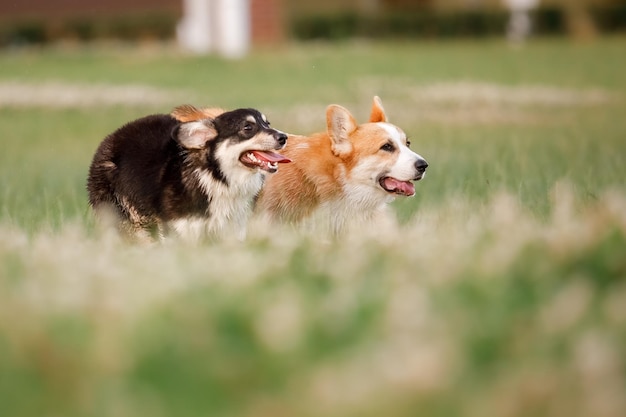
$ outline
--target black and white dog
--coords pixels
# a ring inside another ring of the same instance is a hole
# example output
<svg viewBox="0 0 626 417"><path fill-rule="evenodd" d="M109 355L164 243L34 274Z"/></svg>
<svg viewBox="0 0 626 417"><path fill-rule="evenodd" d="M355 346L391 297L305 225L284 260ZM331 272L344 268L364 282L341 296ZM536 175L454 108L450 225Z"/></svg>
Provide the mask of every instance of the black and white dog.
<svg viewBox="0 0 626 417"><path fill-rule="evenodd" d="M261 190L266 175L277 171L279 164L291 161L276 152L285 146L288 135L271 127L265 116L255 109L238 109L200 120L181 122L171 115L160 114L148 116L128 123L105 138L97 150L90 167L87 185L90 204L101 218L113 218L120 229L139 240L151 240L155 234L161 237L172 232L187 240L197 240L203 236L222 237L232 234L241 239L245 237L247 221L252 212L254 202ZM182 112L191 112L198 109L184 105Z"/></svg>

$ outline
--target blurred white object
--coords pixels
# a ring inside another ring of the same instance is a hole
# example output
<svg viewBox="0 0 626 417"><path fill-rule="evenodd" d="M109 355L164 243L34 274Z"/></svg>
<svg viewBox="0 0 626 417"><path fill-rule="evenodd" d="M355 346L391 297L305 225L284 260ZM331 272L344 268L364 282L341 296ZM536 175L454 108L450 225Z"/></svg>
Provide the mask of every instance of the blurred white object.
<svg viewBox="0 0 626 417"><path fill-rule="evenodd" d="M183 0L183 16L181 21L177 27L177 35L179 44L185 49L198 54L210 53L212 46L212 40L211 36L212 32L210 4L212 0Z"/></svg>
<svg viewBox="0 0 626 417"><path fill-rule="evenodd" d="M246 55L250 46L251 29L250 8L249 0L183 0L183 16L177 28L178 43L186 50L199 54L206 54L215 51L228 58L240 58Z"/></svg>
<svg viewBox="0 0 626 417"><path fill-rule="evenodd" d="M539 0L504 0L507 6L511 10L524 10L528 11L537 7L539 3Z"/></svg>
<svg viewBox="0 0 626 417"><path fill-rule="evenodd" d="M229 58L240 58L246 55L249 49L250 41L250 9L249 0L215 0L216 6L215 10L216 22L216 47L218 52L222 55Z"/></svg>
<svg viewBox="0 0 626 417"><path fill-rule="evenodd" d="M537 7L539 3L539 0L503 0L510 11L510 17L507 29L507 37L514 42L522 42L530 35L532 28L532 22L529 13L529 11Z"/></svg>

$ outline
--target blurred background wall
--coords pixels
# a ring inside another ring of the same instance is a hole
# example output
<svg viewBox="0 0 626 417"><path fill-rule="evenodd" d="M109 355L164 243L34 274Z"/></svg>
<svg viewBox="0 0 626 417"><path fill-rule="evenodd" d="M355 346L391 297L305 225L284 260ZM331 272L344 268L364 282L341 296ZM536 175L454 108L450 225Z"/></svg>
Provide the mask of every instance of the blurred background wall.
<svg viewBox="0 0 626 417"><path fill-rule="evenodd" d="M288 40L328 39L332 40L355 37L378 38L427 38L499 36L504 35L508 12L502 0L247 0L250 23L250 40L252 45L279 43ZM78 42L105 39L118 39L129 41L171 40L176 38L176 29L183 16L183 0L0 0L0 46L39 44L61 40ZM535 35L568 35L579 38L592 37L599 33L620 32L626 30L626 0L540 0L539 7L532 13Z"/></svg>

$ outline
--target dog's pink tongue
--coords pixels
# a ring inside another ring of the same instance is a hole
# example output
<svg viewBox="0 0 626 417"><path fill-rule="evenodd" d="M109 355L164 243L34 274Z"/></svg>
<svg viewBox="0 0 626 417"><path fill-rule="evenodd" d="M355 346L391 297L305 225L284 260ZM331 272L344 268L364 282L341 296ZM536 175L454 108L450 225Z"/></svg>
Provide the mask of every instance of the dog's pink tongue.
<svg viewBox="0 0 626 417"><path fill-rule="evenodd" d="M291 160L280 154L274 152L268 151L252 151L252 152L258 159L262 159L268 161L268 162L287 163L291 162Z"/></svg>
<svg viewBox="0 0 626 417"><path fill-rule="evenodd" d="M399 194L402 194L407 196L411 196L415 194L415 187L413 183L409 181L400 181L394 178L388 177L384 179L384 184L386 189L391 190Z"/></svg>

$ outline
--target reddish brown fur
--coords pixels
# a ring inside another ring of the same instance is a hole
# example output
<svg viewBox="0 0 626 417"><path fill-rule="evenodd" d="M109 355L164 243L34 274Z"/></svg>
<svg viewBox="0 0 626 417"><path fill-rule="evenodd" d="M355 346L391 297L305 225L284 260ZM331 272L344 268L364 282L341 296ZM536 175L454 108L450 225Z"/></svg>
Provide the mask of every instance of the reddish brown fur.
<svg viewBox="0 0 626 417"><path fill-rule="evenodd" d="M207 118L214 118L221 114L225 112L225 110L221 108L203 108L199 109L191 105L181 105L172 110L171 115L173 117L179 121L184 123L188 122L195 121Z"/></svg>
<svg viewBox="0 0 626 417"><path fill-rule="evenodd" d="M326 133L320 133L309 137L290 135L287 142L288 146L282 151L293 161L285 171L281 170L281 177L267 177L265 186L257 203L260 209L269 211L277 217L289 220L298 220L311 214L314 209L322 202L339 196L342 192L337 186L337 181L340 174L337 170L339 164L331 159L341 159L332 153L330 139ZM308 144L308 149L298 149L299 144Z"/></svg>
<svg viewBox="0 0 626 417"><path fill-rule="evenodd" d="M294 162L285 166L277 173L268 177L257 204L259 209L267 212L274 218L290 221L297 221L307 217L322 203L340 198L343 193L342 178L349 177L351 171L361 158L375 153L386 139L371 140L377 137L375 130L380 129L370 123L386 122L387 119L379 99L375 97L372 108L369 123L358 125L351 115L349 122L358 128L350 135L350 149L334 148L334 142L331 137L329 131L317 133L310 136L302 136L290 135L283 153ZM327 110L327 123L329 127L334 110L340 106L330 105Z"/></svg>

